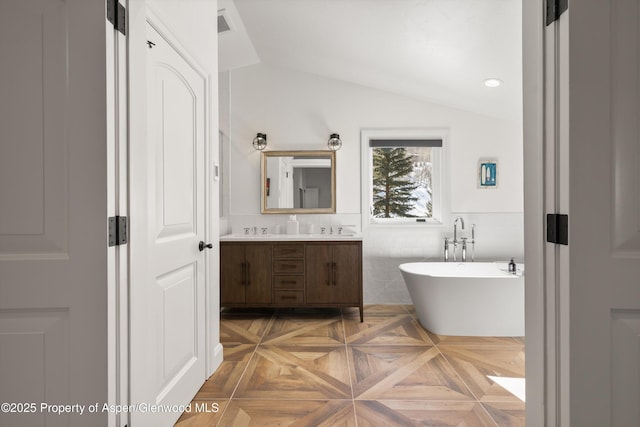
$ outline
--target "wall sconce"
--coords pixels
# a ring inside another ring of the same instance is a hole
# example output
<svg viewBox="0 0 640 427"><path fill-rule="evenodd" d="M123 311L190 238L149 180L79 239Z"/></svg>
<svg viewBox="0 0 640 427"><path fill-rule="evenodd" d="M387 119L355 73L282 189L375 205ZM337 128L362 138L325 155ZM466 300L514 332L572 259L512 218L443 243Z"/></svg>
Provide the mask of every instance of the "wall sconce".
<svg viewBox="0 0 640 427"><path fill-rule="evenodd" d="M338 133L332 133L328 141L328 148L333 151L335 151L339 150L342 146L342 142Z"/></svg>
<svg viewBox="0 0 640 427"><path fill-rule="evenodd" d="M264 150L265 147L266 149L267 143L267 135L263 133L257 133L256 137L253 139L252 144L255 150Z"/></svg>

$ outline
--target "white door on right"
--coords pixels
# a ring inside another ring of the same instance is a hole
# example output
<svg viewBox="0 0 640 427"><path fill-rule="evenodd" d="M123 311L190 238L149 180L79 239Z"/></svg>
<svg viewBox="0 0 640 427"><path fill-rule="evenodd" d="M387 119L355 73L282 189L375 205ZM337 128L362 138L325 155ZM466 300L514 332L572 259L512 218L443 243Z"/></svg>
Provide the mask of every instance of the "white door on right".
<svg viewBox="0 0 640 427"><path fill-rule="evenodd" d="M569 106L569 155L567 167L569 172L569 191L562 196L569 199L569 280L566 284L569 297L569 369L564 378L569 380L570 426L587 427L591 426L636 427L640 425L640 0L598 0L594 1L570 1L569 6L569 76L568 80Z"/></svg>

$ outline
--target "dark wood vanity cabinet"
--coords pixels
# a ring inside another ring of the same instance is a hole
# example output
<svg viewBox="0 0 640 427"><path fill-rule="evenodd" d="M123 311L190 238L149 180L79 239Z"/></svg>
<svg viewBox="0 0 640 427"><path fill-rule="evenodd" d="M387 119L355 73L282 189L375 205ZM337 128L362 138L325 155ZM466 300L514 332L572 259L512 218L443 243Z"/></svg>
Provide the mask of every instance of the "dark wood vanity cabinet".
<svg viewBox="0 0 640 427"><path fill-rule="evenodd" d="M272 303L271 283L272 279L272 244L229 242L221 245L220 258L220 291L221 305L268 305Z"/></svg>
<svg viewBox="0 0 640 427"><path fill-rule="evenodd" d="M228 242L222 241L220 245L220 276L221 307L359 307L361 320L363 316L362 275L362 241L307 241L257 243L259 242Z"/></svg>
<svg viewBox="0 0 640 427"><path fill-rule="evenodd" d="M318 244L312 243L306 245L305 259L306 263L306 301L311 304L330 304L337 303L341 305L358 305L362 297L361 276L362 272L361 249L361 243L350 243Z"/></svg>

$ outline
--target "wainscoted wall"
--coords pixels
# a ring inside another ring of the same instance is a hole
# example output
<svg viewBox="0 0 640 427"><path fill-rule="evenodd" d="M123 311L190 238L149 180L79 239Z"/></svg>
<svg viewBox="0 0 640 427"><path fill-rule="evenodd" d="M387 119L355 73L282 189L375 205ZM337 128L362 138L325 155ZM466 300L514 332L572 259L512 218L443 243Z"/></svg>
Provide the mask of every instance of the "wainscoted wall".
<svg viewBox="0 0 640 427"><path fill-rule="evenodd" d="M436 105L344 82L259 64L230 71L220 82L221 92L226 90L228 95L220 109L228 123L222 123L223 205L220 233L241 232L244 227L260 227L286 223L286 215L260 215L260 153L252 148L251 141L258 131L268 134L268 150L324 150L330 133L338 132L344 145L337 153L337 215L298 215L300 223L313 223L317 230L321 225L355 225L363 234L365 303L409 303L409 297L398 269L402 262L442 259L443 238L453 236L453 219L460 215L468 226L463 235L470 237L470 225L476 223L476 260L503 260L513 257L521 261L523 257L523 208L522 123ZM446 214L442 225L415 225L403 227L374 227L361 223L361 201L360 130L375 128L431 128L449 128L448 157L446 168ZM476 163L481 156L499 159L499 187L491 190L477 188Z"/></svg>

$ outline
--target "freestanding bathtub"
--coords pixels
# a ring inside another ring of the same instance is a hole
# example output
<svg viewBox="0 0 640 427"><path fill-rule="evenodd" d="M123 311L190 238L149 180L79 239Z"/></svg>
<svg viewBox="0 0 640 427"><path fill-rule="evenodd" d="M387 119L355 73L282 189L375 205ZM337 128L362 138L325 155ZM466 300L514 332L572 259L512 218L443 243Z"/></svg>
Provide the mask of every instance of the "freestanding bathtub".
<svg viewBox="0 0 640 427"><path fill-rule="evenodd" d="M416 262L401 264L399 267L413 302L419 321L424 328L436 334L460 336L524 336L524 288L523 265L517 264L517 274L508 273L508 263L480 262Z"/></svg>

